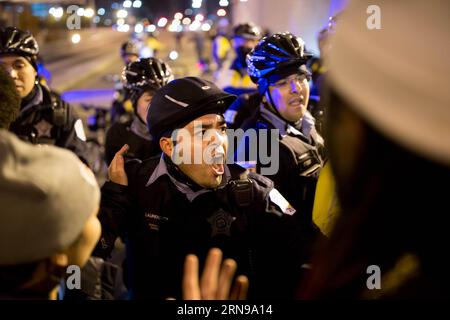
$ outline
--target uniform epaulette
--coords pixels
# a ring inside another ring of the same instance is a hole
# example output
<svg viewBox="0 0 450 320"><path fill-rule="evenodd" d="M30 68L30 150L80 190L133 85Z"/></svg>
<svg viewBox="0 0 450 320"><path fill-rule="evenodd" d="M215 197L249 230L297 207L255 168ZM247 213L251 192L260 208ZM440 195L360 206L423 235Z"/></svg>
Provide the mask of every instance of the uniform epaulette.
<svg viewBox="0 0 450 320"><path fill-rule="evenodd" d="M268 178L262 175L252 172L250 172L248 176L251 179L256 181L261 187L268 188L270 189L274 187L274 182Z"/></svg>

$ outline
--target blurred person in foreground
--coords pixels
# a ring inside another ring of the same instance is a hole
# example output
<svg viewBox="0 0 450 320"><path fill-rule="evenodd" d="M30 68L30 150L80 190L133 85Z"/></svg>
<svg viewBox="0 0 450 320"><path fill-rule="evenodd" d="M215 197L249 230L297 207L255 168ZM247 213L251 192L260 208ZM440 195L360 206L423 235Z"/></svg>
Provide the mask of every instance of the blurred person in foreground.
<svg viewBox="0 0 450 320"><path fill-rule="evenodd" d="M19 113L20 109L20 96L16 89L16 87L13 80L2 66L0 64L0 129L9 129L10 125L17 117Z"/></svg>
<svg viewBox="0 0 450 320"><path fill-rule="evenodd" d="M381 12L380 29L368 28L374 21L366 11L371 2L354 0L343 13L329 54L329 79L323 94L327 102L326 140L328 144L332 169L342 210L331 233L331 239L318 253L313 261L313 272L299 291L299 298L450 298L450 283L447 266L449 213L448 186L450 179L450 93L448 89L450 66L448 58L448 39L450 3L443 1L411 1L405 2L377 1ZM368 278L375 273L367 271L371 265L380 268L379 281ZM377 289L369 289L378 282Z"/></svg>
<svg viewBox="0 0 450 320"><path fill-rule="evenodd" d="M67 266L72 265L82 267L87 261L100 235L100 224L97 218L100 199L99 188L91 171L71 152L51 146L34 146L22 141L4 129L0 129L0 202L2 209L0 215L0 299L56 299L56 294L61 279L66 275Z"/></svg>
<svg viewBox="0 0 450 320"><path fill-rule="evenodd" d="M74 154L66 150L49 146L34 146L20 140L7 130L18 115L20 107L20 98L13 81L2 67L0 67L0 204L2 208L0 215L0 299L56 299L56 293L61 280L66 274L66 266L74 264L81 267L86 263L100 235L100 224L96 217L100 200L100 192L94 177L88 168L78 160Z"/></svg>

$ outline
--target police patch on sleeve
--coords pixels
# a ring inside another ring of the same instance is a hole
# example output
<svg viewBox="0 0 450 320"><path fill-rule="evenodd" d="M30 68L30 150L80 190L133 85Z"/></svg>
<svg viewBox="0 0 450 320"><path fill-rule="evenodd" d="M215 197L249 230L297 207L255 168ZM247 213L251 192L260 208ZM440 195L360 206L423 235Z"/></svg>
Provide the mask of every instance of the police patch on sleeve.
<svg viewBox="0 0 450 320"><path fill-rule="evenodd" d="M274 188L270 191L269 195L270 201L278 206L284 214L291 215L293 215L296 211L290 204L281 194L277 189Z"/></svg>

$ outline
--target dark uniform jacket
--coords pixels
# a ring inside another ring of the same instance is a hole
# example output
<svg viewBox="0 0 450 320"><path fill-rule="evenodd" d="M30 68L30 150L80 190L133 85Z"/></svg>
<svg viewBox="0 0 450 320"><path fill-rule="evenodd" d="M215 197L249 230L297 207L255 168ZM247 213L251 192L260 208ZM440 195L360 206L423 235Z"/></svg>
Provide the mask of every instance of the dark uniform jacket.
<svg viewBox="0 0 450 320"><path fill-rule="evenodd" d="M126 280L131 293L131 298L162 299L169 297L181 298L181 288L184 259L187 254L192 253L198 255L202 267L209 249L213 247L222 248L225 257L234 258L238 264L238 273L250 276L250 298L271 298L280 299L293 297L302 265L307 262L313 235L310 229L298 224L292 215L294 211L280 194L274 189L271 181L259 175L250 173L237 166L227 166L220 186L214 190L203 189L184 176L170 160L163 156L151 158L143 162L133 161L125 165L129 183L127 187L107 181L102 189L102 199L99 217L102 224L102 235L94 254L106 259L110 253L118 236L123 236L127 245Z"/></svg>
<svg viewBox="0 0 450 320"><path fill-rule="evenodd" d="M124 123L118 122L114 123L108 130L105 142L105 159L108 165L109 165L114 157L116 152L120 150L124 144L128 144L129 148L127 152L126 157L130 159L136 158L142 160L158 154L161 152L157 143L153 141L144 124L140 122L136 116L135 118Z"/></svg>
<svg viewBox="0 0 450 320"><path fill-rule="evenodd" d="M10 130L22 139L30 142L34 144L49 144L68 149L74 152L82 161L87 162L88 157L86 143L82 140L84 133L83 125L80 118L76 114L74 110L56 94L50 91L45 87L37 84L28 97L22 100L22 104L19 116L10 126Z"/></svg>
<svg viewBox="0 0 450 320"><path fill-rule="evenodd" d="M262 96L257 91L252 93L246 93L239 95L237 99L231 104L224 114L224 117L228 128L235 129L241 128L245 121L253 117L258 110L262 100Z"/></svg>
<svg viewBox="0 0 450 320"><path fill-rule="evenodd" d="M271 150L271 140L262 145L260 139L262 135L256 134L258 141L250 144L246 141L241 142L237 152L236 160L254 161L256 165L256 171L274 181L275 187L281 192L297 211L296 216L310 222L312 218L312 211L315 194L315 190L319 174L324 162L325 153L323 139L316 131L314 124L314 118L307 112L300 123L295 126L289 124L262 105L259 111L254 116L243 124L243 130L253 129L259 133L262 129L268 131L267 138L270 139L270 130L275 129L279 130L279 134L275 136L278 152ZM249 159L249 149L252 145L260 148L265 145L268 149L263 151L274 161L278 161L276 173L264 174L262 168L274 165L273 163L265 164L261 161L260 150L258 150L256 159Z"/></svg>

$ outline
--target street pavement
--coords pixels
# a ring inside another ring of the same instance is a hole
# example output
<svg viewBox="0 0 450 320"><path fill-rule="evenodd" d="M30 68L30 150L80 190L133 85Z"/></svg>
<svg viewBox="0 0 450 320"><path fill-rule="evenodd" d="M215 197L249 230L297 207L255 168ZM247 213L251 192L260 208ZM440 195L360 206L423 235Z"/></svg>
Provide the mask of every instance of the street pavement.
<svg viewBox="0 0 450 320"><path fill-rule="evenodd" d="M108 108L111 104L113 97L115 83L119 78L123 65L119 55L120 45L129 38L129 34L117 32L108 28L97 28L80 32L81 42L77 44L70 43L70 37L73 32L68 33L67 39L62 39L56 42L46 44L41 50L47 68L52 74L50 86L55 90L61 93L71 103L75 105L85 104L99 107ZM166 61L171 67L176 77L193 76L199 76L201 71L197 64L197 57L192 34L188 33L182 38L179 46L177 47L174 33L164 31L159 34L157 38L162 44L162 49L157 53L157 57ZM179 57L174 61L169 59L169 53L178 48Z"/></svg>

